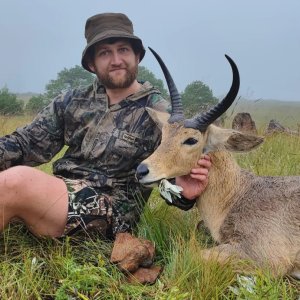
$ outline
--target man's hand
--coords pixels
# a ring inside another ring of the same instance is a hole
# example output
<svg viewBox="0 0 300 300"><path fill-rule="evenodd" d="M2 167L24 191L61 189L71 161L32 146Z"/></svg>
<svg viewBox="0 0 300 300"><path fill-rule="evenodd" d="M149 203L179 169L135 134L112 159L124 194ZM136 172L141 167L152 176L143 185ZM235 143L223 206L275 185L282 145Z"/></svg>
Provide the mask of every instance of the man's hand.
<svg viewBox="0 0 300 300"><path fill-rule="evenodd" d="M197 167L196 167L192 169L190 174L176 177L176 185L180 185L183 189L182 193L181 193L185 198L189 200L193 200L201 194L205 189L208 183L208 173L211 166L210 156L206 155L202 155L200 159L197 163Z"/></svg>

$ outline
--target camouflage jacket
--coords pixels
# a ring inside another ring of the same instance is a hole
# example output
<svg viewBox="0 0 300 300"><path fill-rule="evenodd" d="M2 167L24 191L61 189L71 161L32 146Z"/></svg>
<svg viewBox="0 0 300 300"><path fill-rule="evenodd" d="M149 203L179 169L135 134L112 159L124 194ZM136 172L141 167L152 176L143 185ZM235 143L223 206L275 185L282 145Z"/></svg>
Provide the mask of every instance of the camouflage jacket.
<svg viewBox="0 0 300 300"><path fill-rule="evenodd" d="M0 171L12 166L21 165L35 166L49 161L66 145L67 149L64 155L53 163L53 174L72 179L85 179L89 185L95 188L114 188L118 187L128 189L128 184L135 189L140 186L134 176L137 165L152 153L160 142L161 132L150 117L145 109L146 106L165 112L170 104L161 97L161 93L148 82L143 83L143 87L139 92L129 96L117 104L110 106L104 87L97 81L87 88L69 91L55 98L47 107L42 110L30 124L18 129L10 135L0 138ZM192 207L191 202L183 201L173 201L175 205L185 210Z"/></svg>

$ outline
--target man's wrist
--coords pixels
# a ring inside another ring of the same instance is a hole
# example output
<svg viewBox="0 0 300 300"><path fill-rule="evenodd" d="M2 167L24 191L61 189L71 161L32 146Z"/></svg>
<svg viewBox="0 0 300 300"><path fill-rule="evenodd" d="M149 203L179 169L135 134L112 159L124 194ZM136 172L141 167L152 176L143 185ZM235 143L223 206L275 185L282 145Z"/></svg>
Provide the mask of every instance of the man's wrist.
<svg viewBox="0 0 300 300"><path fill-rule="evenodd" d="M184 210L188 210L192 208L196 202L196 198L192 199L187 199L181 192L179 197L174 195L172 195L172 202L171 202L164 198L162 194L160 195L167 201L165 202L169 205L173 205L179 207L179 208ZM176 184L176 182L175 178L171 178L173 179L169 179L169 182L174 185Z"/></svg>

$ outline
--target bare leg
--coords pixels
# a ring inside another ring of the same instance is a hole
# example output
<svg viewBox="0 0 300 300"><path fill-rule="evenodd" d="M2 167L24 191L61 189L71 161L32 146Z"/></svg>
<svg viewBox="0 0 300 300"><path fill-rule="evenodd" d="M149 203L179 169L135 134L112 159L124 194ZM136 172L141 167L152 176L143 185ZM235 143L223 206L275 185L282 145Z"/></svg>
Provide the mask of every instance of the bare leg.
<svg viewBox="0 0 300 300"><path fill-rule="evenodd" d="M67 218L68 202L68 197L67 188L63 180L47 174L34 168L22 166L16 166L0 173L0 231L2 231L12 218L17 217L24 221L30 231L34 234L40 236L50 236L54 237L59 236L63 233Z"/></svg>

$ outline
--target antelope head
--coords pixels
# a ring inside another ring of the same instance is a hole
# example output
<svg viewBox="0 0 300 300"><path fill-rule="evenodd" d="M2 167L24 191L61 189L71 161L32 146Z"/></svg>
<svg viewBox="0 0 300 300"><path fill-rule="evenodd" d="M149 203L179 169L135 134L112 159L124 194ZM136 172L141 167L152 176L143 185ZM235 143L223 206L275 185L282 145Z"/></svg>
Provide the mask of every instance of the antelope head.
<svg viewBox="0 0 300 300"><path fill-rule="evenodd" d="M139 181L145 185L152 185L156 184L163 179L168 179L183 175L189 174L191 169L195 166L202 153L206 153L224 148L233 151L244 151L245 149L249 150L249 143L245 142L242 133L228 129L222 129L211 124L228 109L235 99L239 89L239 73L237 67L233 61L229 56L225 55L231 66L233 74L233 78L231 87L228 93L222 101L208 111L203 114L199 114L190 119L185 119L180 95L168 70L161 58L155 51L149 48L158 61L165 76L170 94L172 111L171 115L148 108L147 109L151 117L162 130L162 136L160 144L153 154L146 159L137 167L136 176ZM251 145L252 148L256 145Z"/></svg>

